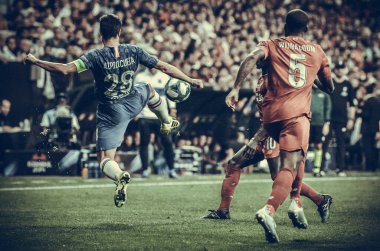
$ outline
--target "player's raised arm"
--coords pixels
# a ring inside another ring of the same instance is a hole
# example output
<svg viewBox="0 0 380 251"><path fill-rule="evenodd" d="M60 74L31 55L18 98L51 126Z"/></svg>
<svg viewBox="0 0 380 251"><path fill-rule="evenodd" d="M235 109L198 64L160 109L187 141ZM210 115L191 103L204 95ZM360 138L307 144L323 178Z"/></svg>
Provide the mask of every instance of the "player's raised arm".
<svg viewBox="0 0 380 251"><path fill-rule="evenodd" d="M70 73L74 73L77 72L77 68L74 62L66 63L68 64L50 62L48 61L41 60L37 58L33 55L29 53L24 59L24 62L30 62L30 63L38 66L50 72L57 72L66 75Z"/></svg>
<svg viewBox="0 0 380 251"><path fill-rule="evenodd" d="M228 107L229 107L233 110L235 110L236 105L238 101L238 96L240 88L242 84L248 75L248 74L252 72L256 66L256 63L260 60L264 59L265 58L265 54L264 50L260 48L257 48L251 52L243 61L238 71L238 73L235 81L234 86L230 93L227 96L225 101Z"/></svg>
<svg viewBox="0 0 380 251"><path fill-rule="evenodd" d="M159 70L172 77L175 78L182 80L189 83L191 85L198 88L203 88L203 84L202 80L198 79L195 79L191 78L181 71L181 70L174 66L162 61L160 59L154 67Z"/></svg>

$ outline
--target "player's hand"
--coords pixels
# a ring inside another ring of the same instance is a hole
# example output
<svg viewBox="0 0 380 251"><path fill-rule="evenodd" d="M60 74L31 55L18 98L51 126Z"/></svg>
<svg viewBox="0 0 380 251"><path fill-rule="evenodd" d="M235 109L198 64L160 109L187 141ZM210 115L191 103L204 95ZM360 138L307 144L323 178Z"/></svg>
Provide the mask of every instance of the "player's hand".
<svg viewBox="0 0 380 251"><path fill-rule="evenodd" d="M233 88L227 96L225 100L226 105L234 111L235 111L237 103L238 103L239 99L239 89L237 89Z"/></svg>
<svg viewBox="0 0 380 251"><path fill-rule="evenodd" d="M201 90L204 86L204 85L201 79L192 79L190 83L190 85L191 85L197 88L201 88Z"/></svg>
<svg viewBox="0 0 380 251"><path fill-rule="evenodd" d="M34 63L38 60L37 59L33 54L30 53L26 55L23 60L25 62L23 63L29 62L33 64Z"/></svg>

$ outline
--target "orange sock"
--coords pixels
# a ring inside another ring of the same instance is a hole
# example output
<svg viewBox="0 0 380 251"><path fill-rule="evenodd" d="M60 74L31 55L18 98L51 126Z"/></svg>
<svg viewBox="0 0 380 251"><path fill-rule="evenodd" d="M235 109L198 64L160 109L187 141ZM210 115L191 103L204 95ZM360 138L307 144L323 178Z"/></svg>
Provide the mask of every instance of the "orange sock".
<svg viewBox="0 0 380 251"><path fill-rule="evenodd" d="M230 207L231 201L232 201L236 186L238 185L240 179L241 169L238 167L231 164L228 164L225 177L223 181L221 192L221 200L219 208L219 210L224 209L229 209Z"/></svg>
<svg viewBox="0 0 380 251"><path fill-rule="evenodd" d="M283 203L291 191L294 178L293 173L290 169L286 168L282 168L284 169L281 169L276 178L273 184L271 194L266 204L272 206L274 210L275 212L279 206Z"/></svg>
<svg viewBox="0 0 380 251"><path fill-rule="evenodd" d="M301 195L306 197L313 201L318 207L323 200L323 196L322 196L315 190L307 184L306 183L302 183L301 190Z"/></svg>

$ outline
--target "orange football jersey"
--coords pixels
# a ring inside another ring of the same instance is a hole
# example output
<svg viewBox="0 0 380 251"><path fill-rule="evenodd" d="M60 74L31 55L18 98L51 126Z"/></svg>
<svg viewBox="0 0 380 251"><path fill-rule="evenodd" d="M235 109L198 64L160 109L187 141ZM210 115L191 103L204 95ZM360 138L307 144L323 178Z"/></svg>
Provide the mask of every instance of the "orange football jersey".
<svg viewBox="0 0 380 251"><path fill-rule="evenodd" d="M266 60L268 67L268 79L267 92L264 98L262 106L263 118L263 123L270 123L289 119L310 113L311 93L313 83L317 75L321 78L326 79L331 79L331 72L327 57L320 46L304 39L300 37L290 36L268 40L260 44L260 48L264 50Z"/></svg>

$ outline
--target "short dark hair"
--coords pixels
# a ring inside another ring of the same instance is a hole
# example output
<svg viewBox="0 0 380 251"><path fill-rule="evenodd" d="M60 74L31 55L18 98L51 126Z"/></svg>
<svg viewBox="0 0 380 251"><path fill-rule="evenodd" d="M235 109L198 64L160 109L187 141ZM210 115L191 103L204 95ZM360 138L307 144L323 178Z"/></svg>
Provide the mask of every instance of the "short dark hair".
<svg viewBox="0 0 380 251"><path fill-rule="evenodd" d="M286 29L288 33L297 33L306 32L308 29L307 24L308 26L308 14L304 11L300 9L296 9L289 11L287 15L286 16Z"/></svg>
<svg viewBox="0 0 380 251"><path fill-rule="evenodd" d="M120 31L122 23L119 17L113 14L108 14L100 17L99 21L100 23L100 32L102 36L103 40L107 40L113 37L117 37Z"/></svg>

